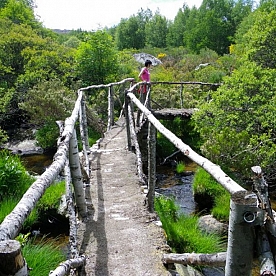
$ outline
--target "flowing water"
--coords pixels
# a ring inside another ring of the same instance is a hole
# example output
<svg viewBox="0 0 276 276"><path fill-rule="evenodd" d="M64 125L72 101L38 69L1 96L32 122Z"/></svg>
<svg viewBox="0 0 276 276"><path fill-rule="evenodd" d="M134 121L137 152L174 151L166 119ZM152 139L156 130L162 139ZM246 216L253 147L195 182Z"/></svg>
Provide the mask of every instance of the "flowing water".
<svg viewBox="0 0 276 276"><path fill-rule="evenodd" d="M180 174L176 173L174 169L170 166L157 166L157 173L156 192L168 197L173 197L177 203L180 207L181 212L187 214L191 214L195 212L196 208L196 203L194 200L192 189L192 185L195 169L196 171L197 166L194 162L185 161L185 172Z"/></svg>

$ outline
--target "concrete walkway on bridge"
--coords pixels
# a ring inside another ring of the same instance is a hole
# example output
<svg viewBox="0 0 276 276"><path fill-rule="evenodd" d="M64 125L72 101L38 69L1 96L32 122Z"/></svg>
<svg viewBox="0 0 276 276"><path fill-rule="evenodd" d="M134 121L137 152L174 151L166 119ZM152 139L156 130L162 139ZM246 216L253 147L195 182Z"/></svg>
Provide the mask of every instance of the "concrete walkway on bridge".
<svg viewBox="0 0 276 276"><path fill-rule="evenodd" d="M136 158L135 154L127 150L127 136L123 118L119 120L116 124L110 131L106 133L104 138L91 148L90 160L92 169L91 174L91 183L86 189L87 202L92 202L93 207L90 211L90 215L85 221L80 223L78 234L80 242L81 254L87 255L87 262L85 268L85 275L94 276L106 276L110 275L119 276L155 276L172 275L165 268L162 263L162 256L168 248L162 228L156 225L156 216L148 212L144 204L145 196L141 188L137 174L136 162Z"/></svg>

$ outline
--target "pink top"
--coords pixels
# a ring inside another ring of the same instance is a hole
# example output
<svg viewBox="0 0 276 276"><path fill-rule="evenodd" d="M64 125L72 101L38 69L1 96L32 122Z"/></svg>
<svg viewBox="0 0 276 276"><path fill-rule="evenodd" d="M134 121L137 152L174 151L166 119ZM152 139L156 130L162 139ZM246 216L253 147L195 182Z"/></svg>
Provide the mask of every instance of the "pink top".
<svg viewBox="0 0 276 276"><path fill-rule="evenodd" d="M150 82L150 73L147 67L143 67L145 68L142 68L141 73L140 71L139 78L143 81Z"/></svg>

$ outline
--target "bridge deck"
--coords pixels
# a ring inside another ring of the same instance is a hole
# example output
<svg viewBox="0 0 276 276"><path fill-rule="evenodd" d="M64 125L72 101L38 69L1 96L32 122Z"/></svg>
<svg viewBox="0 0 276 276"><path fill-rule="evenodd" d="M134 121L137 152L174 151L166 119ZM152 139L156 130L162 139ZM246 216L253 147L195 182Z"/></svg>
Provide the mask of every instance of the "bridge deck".
<svg viewBox="0 0 276 276"><path fill-rule="evenodd" d="M124 276L130 275L141 276L172 275L164 268L161 259L166 248L164 234L162 229L154 223L155 218L153 214L148 213L144 204L144 196L141 190L136 171L136 159L135 154L127 150L127 146L126 131L124 125L124 120L120 120L105 136L99 143L97 147L93 146L90 158L92 164L91 183L86 192L87 196L87 200L92 202L94 208L89 217L85 222L80 223L80 229L78 234L81 240L81 253L87 255L87 262L85 268L86 275L109 276L107 275Z"/></svg>

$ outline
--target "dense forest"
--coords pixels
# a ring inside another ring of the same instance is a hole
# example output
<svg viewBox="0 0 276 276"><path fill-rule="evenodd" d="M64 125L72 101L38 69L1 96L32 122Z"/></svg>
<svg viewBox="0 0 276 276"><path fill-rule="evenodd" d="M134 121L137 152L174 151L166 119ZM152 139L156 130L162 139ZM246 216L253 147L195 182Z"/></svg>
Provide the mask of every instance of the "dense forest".
<svg viewBox="0 0 276 276"><path fill-rule="evenodd" d="M111 28L91 31L75 30L59 33L48 29L35 17L32 0L0 0L0 97L0 144L5 143L9 138L10 129L24 124L35 126L40 136L55 141L56 137L53 133L59 133L54 121L66 118L71 112L78 88L89 85L118 81L128 77L138 78L138 69L141 65L133 57L134 53L145 52L153 55L162 60L162 64L153 68L152 81L197 81L221 84L219 88L211 93L211 100L206 101L206 93L198 93L200 88L185 89L185 96L188 100L186 107L197 107L199 111L193 116L194 129L199 133L201 140L201 153L214 162L248 177L251 165L260 165L268 173L275 171L276 148L276 86L275 82L276 72L276 46L276 0L263 0L256 6L254 0L204 0L199 8L190 8L185 4L180 8L173 21L168 20L158 12L140 9L136 14L121 20L119 24ZM168 92L161 89L152 95L161 102L163 106L174 107L174 100L178 95L172 91L167 97ZM202 63L210 64L199 70L195 70L196 66ZM101 110L95 110L98 116L102 116ZM44 147L52 146L46 143L42 143Z"/></svg>

